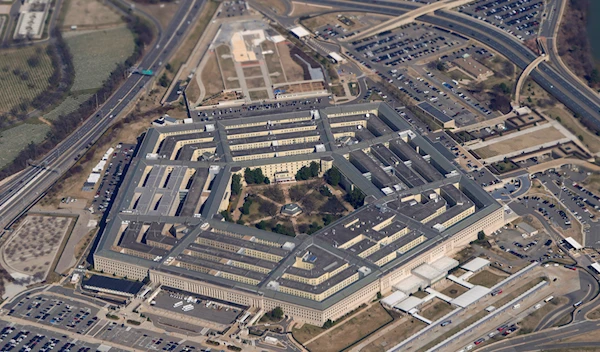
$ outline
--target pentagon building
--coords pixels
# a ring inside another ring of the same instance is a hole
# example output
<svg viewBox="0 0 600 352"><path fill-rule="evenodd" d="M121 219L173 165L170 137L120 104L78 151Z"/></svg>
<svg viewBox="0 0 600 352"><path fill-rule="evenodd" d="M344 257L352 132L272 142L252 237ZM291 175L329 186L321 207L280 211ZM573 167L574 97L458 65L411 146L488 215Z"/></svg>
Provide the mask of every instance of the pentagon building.
<svg viewBox="0 0 600 352"><path fill-rule="evenodd" d="M150 129L142 141L108 217L94 256L95 269L133 279L149 278L151 282L267 311L279 306L294 319L317 325L339 318L381 293L385 294L420 266L454 254L475 239L480 230L490 233L504 225L504 210L487 193L464 175L425 138L417 135L403 119L387 105L372 103L311 111L179 125ZM322 173L335 166L342 175L341 185L347 190L357 187L366 195L364 206L311 235L285 236L223 221L220 211L228 208L232 174L259 167L273 183L292 182L297 171L313 161L320 165Z"/></svg>

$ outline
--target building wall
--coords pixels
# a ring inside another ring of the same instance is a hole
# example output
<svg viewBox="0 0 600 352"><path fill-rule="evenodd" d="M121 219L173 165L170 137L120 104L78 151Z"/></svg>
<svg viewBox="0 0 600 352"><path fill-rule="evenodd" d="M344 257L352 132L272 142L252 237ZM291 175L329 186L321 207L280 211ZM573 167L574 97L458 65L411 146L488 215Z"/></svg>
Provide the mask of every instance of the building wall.
<svg viewBox="0 0 600 352"><path fill-rule="evenodd" d="M285 313L298 321L320 326L329 319L335 321L361 305L370 302L379 291L383 294L389 293L394 285L411 274L411 270L425 263L430 263L444 256L452 256L478 237L477 233L481 230L491 233L504 225L504 210L501 208L462 230L439 245L420 255L413 260L388 272L378 279L353 293L322 311L300 305L296 305L273 298L264 298L261 293L231 288L153 270L149 270L150 280L154 283L165 285L198 294L269 311L276 307L281 307ZM148 270L118 261L96 256L95 261L96 269L109 273L141 280L148 275Z"/></svg>

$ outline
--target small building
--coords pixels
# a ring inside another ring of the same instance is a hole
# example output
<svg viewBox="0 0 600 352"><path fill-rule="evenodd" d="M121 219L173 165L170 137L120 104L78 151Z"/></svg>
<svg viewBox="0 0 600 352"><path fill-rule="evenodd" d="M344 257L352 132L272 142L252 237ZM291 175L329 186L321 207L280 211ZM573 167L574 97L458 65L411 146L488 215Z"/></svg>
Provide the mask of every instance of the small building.
<svg viewBox="0 0 600 352"><path fill-rule="evenodd" d="M390 295L382 299L381 302L384 306L388 308L392 308L408 297L408 295L401 291L395 291Z"/></svg>
<svg viewBox="0 0 600 352"><path fill-rule="evenodd" d="M85 289L109 294L128 297L134 297L140 291L143 286L143 283L120 279L113 278L99 275L92 275L89 280L83 280L82 287Z"/></svg>
<svg viewBox="0 0 600 352"><path fill-rule="evenodd" d="M297 204L293 203L289 203L289 204L284 205L281 210L281 214L284 215L293 217L298 215L302 213L302 211L301 207Z"/></svg>
<svg viewBox="0 0 600 352"><path fill-rule="evenodd" d="M518 225L517 223L517 228L518 228L523 231L523 232L529 236L533 236L537 234L538 234L538 230L526 223L522 222L521 221Z"/></svg>
<svg viewBox="0 0 600 352"><path fill-rule="evenodd" d="M447 273L448 272L440 271L429 264L425 263L412 270L412 274L417 276L426 282L428 287L438 282L446 277Z"/></svg>
<svg viewBox="0 0 600 352"><path fill-rule="evenodd" d="M483 258L478 257L462 265L461 268L465 270L473 272L477 272L481 270L490 265L490 261L487 260Z"/></svg>
<svg viewBox="0 0 600 352"><path fill-rule="evenodd" d="M460 58L453 61L453 63L463 71L476 80L484 80L493 75L494 73L488 68L469 56Z"/></svg>
<svg viewBox="0 0 600 352"><path fill-rule="evenodd" d="M566 239L565 237L565 242L574 249L577 250L579 250L583 248L583 246L576 241L576 240L571 237L567 237Z"/></svg>
<svg viewBox="0 0 600 352"><path fill-rule="evenodd" d="M299 26L292 28L290 31L297 37L301 39L305 37L310 36L311 34L307 29L302 26Z"/></svg>
<svg viewBox="0 0 600 352"><path fill-rule="evenodd" d="M490 293L490 289L482 286L476 285L468 291L452 300L450 303L453 305L463 308L465 308L470 305L477 302L483 297Z"/></svg>
<svg viewBox="0 0 600 352"><path fill-rule="evenodd" d="M328 55L331 59L335 60L336 63L344 63L347 61L338 53L334 52L330 52Z"/></svg>
<svg viewBox="0 0 600 352"><path fill-rule="evenodd" d="M423 299L413 296L411 296L395 305L395 309L396 308L404 312L408 312L416 308L417 308L424 303Z"/></svg>
<svg viewBox="0 0 600 352"><path fill-rule="evenodd" d="M393 286L394 289L403 292L408 295L408 294L412 294L418 291L418 290L426 288L428 286L428 282L419 277L414 275L410 275Z"/></svg>

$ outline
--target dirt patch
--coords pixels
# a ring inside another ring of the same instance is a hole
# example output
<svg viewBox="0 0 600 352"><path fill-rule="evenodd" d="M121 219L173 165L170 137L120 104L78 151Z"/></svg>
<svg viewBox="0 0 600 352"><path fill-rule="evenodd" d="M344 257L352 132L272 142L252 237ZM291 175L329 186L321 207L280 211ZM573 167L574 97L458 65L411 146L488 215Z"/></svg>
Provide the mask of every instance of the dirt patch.
<svg viewBox="0 0 600 352"><path fill-rule="evenodd" d="M565 137L560 131L553 127L548 127L526 134L518 136L515 138L511 138L495 143L489 145L485 147L473 150L483 159L518 151L524 149L565 138Z"/></svg>
<svg viewBox="0 0 600 352"><path fill-rule="evenodd" d="M283 0L257 0L258 3L266 7L275 13L281 15L286 14L286 6Z"/></svg>
<svg viewBox="0 0 600 352"><path fill-rule="evenodd" d="M435 298L432 302L419 313L422 316L432 321L436 321L449 313L453 310L452 306L448 303L442 300Z"/></svg>
<svg viewBox="0 0 600 352"><path fill-rule="evenodd" d="M383 352L388 350L399 343L427 326L425 323L411 317L406 317L392 329L378 338L373 342L361 350L361 352Z"/></svg>
<svg viewBox="0 0 600 352"><path fill-rule="evenodd" d="M279 43L281 44L277 44L277 49L279 53L282 66L286 77L288 82L304 81L304 72L303 68L292 59L290 52L291 49L289 45L284 43Z"/></svg>
<svg viewBox="0 0 600 352"><path fill-rule="evenodd" d="M248 88L250 89L257 88L262 88L266 87L266 85L264 80L261 76L260 78L256 78L246 79L246 83Z"/></svg>
<svg viewBox="0 0 600 352"><path fill-rule="evenodd" d="M225 88L221 75L217 57L214 52L210 52L207 60L200 77L202 81L206 91L206 98L218 93L222 92Z"/></svg>
<svg viewBox="0 0 600 352"><path fill-rule="evenodd" d="M452 283L452 284L445 288L444 290L440 291L441 293L446 295L452 298L455 298L459 296L468 291L468 289L462 286L455 283Z"/></svg>
<svg viewBox="0 0 600 352"><path fill-rule="evenodd" d="M526 317L518 323L520 329L517 334L525 334L533 332L533 331L544 317L568 301L566 297L556 297L549 302L545 304L540 308L536 310L531 314Z"/></svg>
<svg viewBox="0 0 600 352"><path fill-rule="evenodd" d="M506 275L502 276L489 270L484 270L474 275L467 281L472 284L477 285L488 287L488 288L493 286L507 277Z"/></svg>
<svg viewBox="0 0 600 352"><path fill-rule="evenodd" d="M147 13L151 16L158 20L159 23L163 29L167 27L172 18L176 11L179 6L179 3L175 1L171 2L162 2L159 4L142 4L136 3L136 7L142 10Z"/></svg>
<svg viewBox="0 0 600 352"><path fill-rule="evenodd" d="M245 77L248 78L255 76L261 76L262 78L262 71L260 67L261 66L254 66L250 67L245 67L243 68L243 72Z"/></svg>
<svg viewBox="0 0 600 352"><path fill-rule="evenodd" d="M66 27L76 26L88 29L103 27L122 24L123 22L120 15L113 9L97 0L70 0L65 3L66 7L66 11L63 24Z"/></svg>
<svg viewBox="0 0 600 352"><path fill-rule="evenodd" d="M562 107L556 107L545 112L548 116L558 121L581 140L586 147L593 153L595 154L600 152L600 138L592 133L579 122L571 113L561 106Z"/></svg>
<svg viewBox="0 0 600 352"><path fill-rule="evenodd" d="M292 334L295 340L302 344L303 344L313 338L326 331L324 328L308 324L304 324L301 328L293 329Z"/></svg>
<svg viewBox="0 0 600 352"><path fill-rule="evenodd" d="M47 271L54 259L60 246L64 236L70 228L73 218L69 217L60 217L36 215L28 215L26 219L5 246L3 252L4 259L8 266L19 273L31 276L33 280L40 281L44 279Z"/></svg>
<svg viewBox="0 0 600 352"><path fill-rule="evenodd" d="M268 99L268 94L266 90L260 90L256 91L253 91L249 92L250 99L254 101L257 100L261 100Z"/></svg>
<svg viewBox="0 0 600 352"><path fill-rule="evenodd" d="M335 352L343 350L353 344L357 341L367 336L392 320L392 318L386 310L380 304L375 304L360 314L342 323L324 335L306 346L310 351L331 352Z"/></svg>

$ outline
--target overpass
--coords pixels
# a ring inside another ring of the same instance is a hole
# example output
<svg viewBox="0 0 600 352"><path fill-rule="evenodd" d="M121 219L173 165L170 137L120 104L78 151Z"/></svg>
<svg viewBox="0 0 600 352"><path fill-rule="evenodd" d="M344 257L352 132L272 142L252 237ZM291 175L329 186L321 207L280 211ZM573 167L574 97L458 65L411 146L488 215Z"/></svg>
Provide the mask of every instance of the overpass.
<svg viewBox="0 0 600 352"><path fill-rule="evenodd" d="M417 17L442 9L447 9L459 6L472 2L474 0L441 0L437 2L419 7L397 17L391 19L362 32L355 36L350 37L351 40L359 40L376 34L382 32L395 29L401 26L414 22Z"/></svg>
<svg viewBox="0 0 600 352"><path fill-rule="evenodd" d="M534 60L524 69L519 78L516 85L515 90L515 97L513 105L515 107L520 107L520 93L523 85L525 81L529 75L541 62L545 61L549 61L549 56L544 54L541 55Z"/></svg>

